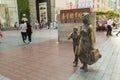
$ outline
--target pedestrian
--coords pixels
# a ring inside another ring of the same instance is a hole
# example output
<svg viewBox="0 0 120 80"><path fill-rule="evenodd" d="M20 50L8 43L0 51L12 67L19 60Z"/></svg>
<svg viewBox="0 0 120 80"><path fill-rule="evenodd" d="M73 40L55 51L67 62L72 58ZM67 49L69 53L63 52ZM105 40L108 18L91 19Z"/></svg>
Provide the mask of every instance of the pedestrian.
<svg viewBox="0 0 120 80"><path fill-rule="evenodd" d="M31 39L32 31L32 27L30 23L28 21L27 24L27 32L28 40L29 42L27 43L31 43Z"/></svg>
<svg viewBox="0 0 120 80"><path fill-rule="evenodd" d="M15 28L18 30L19 29L19 25L18 22L15 22L14 27Z"/></svg>
<svg viewBox="0 0 120 80"><path fill-rule="evenodd" d="M119 30L116 35L117 37L120 32L120 30Z"/></svg>
<svg viewBox="0 0 120 80"><path fill-rule="evenodd" d="M23 42L26 43L25 41L27 36L27 35L26 31L27 27L26 23L23 21L21 21L20 27L22 38Z"/></svg>
<svg viewBox="0 0 120 80"><path fill-rule="evenodd" d="M58 24L56 20L53 24L54 29L57 29L58 28Z"/></svg>
<svg viewBox="0 0 120 80"><path fill-rule="evenodd" d="M0 31L2 29L2 25L0 20Z"/></svg>
<svg viewBox="0 0 120 80"><path fill-rule="evenodd" d="M78 29L79 28L75 27L73 28L73 32L69 34L68 39L68 40L72 39L73 45L74 55L74 59L73 63L75 63L74 67L76 67L78 63L78 57L75 52L76 49L78 45Z"/></svg>
<svg viewBox="0 0 120 80"><path fill-rule="evenodd" d="M39 24L37 20L35 23L35 29L38 29L39 28Z"/></svg>
<svg viewBox="0 0 120 80"><path fill-rule="evenodd" d="M14 27L15 29L17 26L17 24L16 26L17 22L15 22Z"/></svg>
<svg viewBox="0 0 120 80"><path fill-rule="evenodd" d="M92 49L93 51L94 47L95 41L95 36L93 27L94 26L90 25L90 17L89 13L83 13L82 16L82 20L83 24L80 28L80 33L78 37L80 48L80 52L76 55L78 55L80 60L83 65L80 69L83 69L86 73L87 69L88 57Z"/></svg>
<svg viewBox="0 0 120 80"><path fill-rule="evenodd" d="M0 38L4 37L3 36L3 35L0 30Z"/></svg>
<svg viewBox="0 0 120 80"><path fill-rule="evenodd" d="M112 36L111 31L112 33L112 29L113 21L110 17L107 22L107 32L106 36Z"/></svg>
<svg viewBox="0 0 120 80"><path fill-rule="evenodd" d="M48 20L47 24L47 28L50 29L50 22Z"/></svg>
<svg viewBox="0 0 120 80"><path fill-rule="evenodd" d="M116 35L117 37L120 32L120 29L118 29L118 33L117 31ZM119 21L117 24L118 26L120 23Z"/></svg>

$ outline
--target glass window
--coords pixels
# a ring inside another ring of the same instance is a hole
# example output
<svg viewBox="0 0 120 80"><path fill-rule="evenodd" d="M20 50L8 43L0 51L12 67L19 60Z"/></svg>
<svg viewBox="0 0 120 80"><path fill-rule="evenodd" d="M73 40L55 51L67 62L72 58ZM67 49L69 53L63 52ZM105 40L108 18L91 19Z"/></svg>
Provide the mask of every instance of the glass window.
<svg viewBox="0 0 120 80"><path fill-rule="evenodd" d="M0 0L0 12L1 10L0 14L0 18L1 22L4 26L8 25L9 26L14 26L14 23L17 22L18 22L18 15L17 8L17 4L16 0Z"/></svg>

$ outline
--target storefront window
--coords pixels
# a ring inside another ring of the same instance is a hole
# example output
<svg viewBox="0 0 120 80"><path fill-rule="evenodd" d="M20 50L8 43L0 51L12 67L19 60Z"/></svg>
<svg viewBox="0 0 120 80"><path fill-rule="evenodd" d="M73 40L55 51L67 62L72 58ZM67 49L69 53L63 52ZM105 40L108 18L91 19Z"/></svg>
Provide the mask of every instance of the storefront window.
<svg viewBox="0 0 120 80"><path fill-rule="evenodd" d="M18 22L18 17L17 4L16 0L0 0L0 22L3 26L1 27L13 27L15 22ZM14 5L13 6L13 4L14 4Z"/></svg>

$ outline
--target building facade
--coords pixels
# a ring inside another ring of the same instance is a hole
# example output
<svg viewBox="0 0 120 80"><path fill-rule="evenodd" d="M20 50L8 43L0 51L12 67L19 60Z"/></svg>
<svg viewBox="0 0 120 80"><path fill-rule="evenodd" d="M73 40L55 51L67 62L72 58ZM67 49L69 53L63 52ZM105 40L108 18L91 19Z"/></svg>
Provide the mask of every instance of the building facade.
<svg viewBox="0 0 120 80"><path fill-rule="evenodd" d="M57 15L59 14L60 10L67 9L72 9L79 8L79 5L83 5L82 4L78 2L86 3L84 4L89 6L86 7L92 6L90 7L94 10L92 11L96 11L111 10L120 10L120 7L117 5L120 5L120 0L29 0L30 13L30 17L32 24L33 22L33 25L36 20L40 22L43 21L47 21L52 22L57 20ZM90 5L89 3L90 1Z"/></svg>
<svg viewBox="0 0 120 80"><path fill-rule="evenodd" d="M39 22L44 21L49 22L47 21L51 22L55 21L55 15L54 17L55 13L55 0L29 0L30 14L31 23L34 24L36 20L37 21Z"/></svg>
<svg viewBox="0 0 120 80"><path fill-rule="evenodd" d="M56 1L56 5L55 3L56 6L55 6L57 12L59 12L57 10L66 9L71 9L70 6L71 5L73 10L75 8L88 8L89 7L93 9L93 11L97 11L108 10L116 10L116 5L117 7L116 2L115 0L66 0L62 1L58 0L54 0ZM72 6L70 3L71 1L72 2Z"/></svg>
<svg viewBox="0 0 120 80"><path fill-rule="evenodd" d="M17 1L15 0L0 0L0 22L2 25L2 27L13 27L15 22L18 22L18 14L17 5Z"/></svg>
<svg viewBox="0 0 120 80"><path fill-rule="evenodd" d="M117 12L120 12L120 0L116 0L117 10L116 8Z"/></svg>
<svg viewBox="0 0 120 80"><path fill-rule="evenodd" d="M93 9L93 11L97 11L108 10L116 10L117 5L116 4L116 0L77 0L78 2L77 3L79 4L76 4L81 6L77 6L77 8L81 8L82 6L82 8L89 7Z"/></svg>

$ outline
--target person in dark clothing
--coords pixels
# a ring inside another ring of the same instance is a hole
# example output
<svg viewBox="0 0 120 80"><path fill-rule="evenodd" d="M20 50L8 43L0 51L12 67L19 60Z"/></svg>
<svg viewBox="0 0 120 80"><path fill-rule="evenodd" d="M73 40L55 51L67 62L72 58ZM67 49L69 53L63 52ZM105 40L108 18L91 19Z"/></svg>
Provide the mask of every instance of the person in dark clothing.
<svg viewBox="0 0 120 80"><path fill-rule="evenodd" d="M49 30L50 28L50 22L47 22L47 26Z"/></svg>
<svg viewBox="0 0 120 80"><path fill-rule="evenodd" d="M32 28L31 24L27 22L27 29L26 31L27 33L29 43L28 41L29 44L31 41L32 29Z"/></svg>

